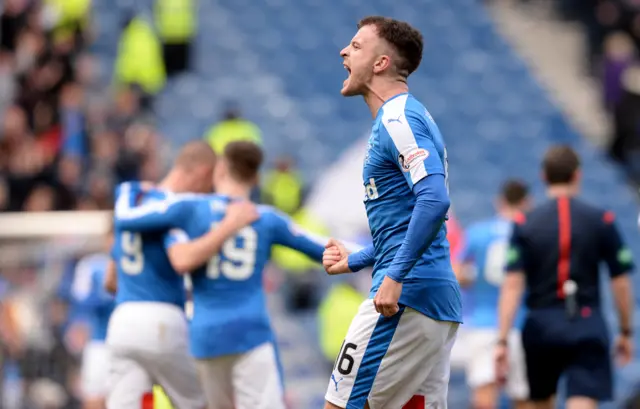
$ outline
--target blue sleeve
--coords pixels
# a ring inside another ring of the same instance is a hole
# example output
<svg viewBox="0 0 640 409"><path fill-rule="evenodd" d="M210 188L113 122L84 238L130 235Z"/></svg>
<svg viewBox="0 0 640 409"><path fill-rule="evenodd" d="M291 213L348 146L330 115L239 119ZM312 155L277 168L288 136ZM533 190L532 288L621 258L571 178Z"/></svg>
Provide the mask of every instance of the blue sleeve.
<svg viewBox="0 0 640 409"><path fill-rule="evenodd" d="M444 176L440 174L434 174L422 179L414 186L413 190L416 197L416 201L405 237L392 262L386 275L395 281L402 282L404 278L431 244L440 230L445 220L450 204Z"/></svg>
<svg viewBox="0 0 640 409"><path fill-rule="evenodd" d="M349 268L352 272L356 272L361 270L366 267L373 266L375 262L375 249L373 243L357 252L350 254L348 258L348 264Z"/></svg>
<svg viewBox="0 0 640 409"><path fill-rule="evenodd" d="M169 230L164 236L164 246L166 250L177 244L184 243L191 241L189 235L183 230L178 228L174 228Z"/></svg>
<svg viewBox="0 0 640 409"><path fill-rule="evenodd" d="M321 262L324 250L324 246L328 240L317 236L305 231L297 226L293 221L283 214L275 213L271 213L271 226L275 243L298 251L306 255L317 262Z"/></svg>
<svg viewBox="0 0 640 409"><path fill-rule="evenodd" d="M434 132L438 132L440 138L439 131L432 132L425 118L412 111L407 111L397 118L393 118L394 114L385 112L382 119L382 124L387 135L386 144L386 152L389 158L402 172L411 189L421 180L430 175L439 174L446 176L446 151L443 155L445 159L441 159L434 143Z"/></svg>
<svg viewBox="0 0 640 409"><path fill-rule="evenodd" d="M144 232L164 230L176 227L182 227L184 222L190 217L193 201L182 198L176 197L171 197L164 200L156 200L141 204L136 204L137 195L141 192L132 184L123 184L120 189L114 212L114 225L117 229L138 232Z"/></svg>
<svg viewBox="0 0 640 409"><path fill-rule="evenodd" d="M93 286L94 290L92 296L90 300L91 305L95 307L103 307L111 305L114 299L113 295L112 295L105 290L103 285L105 278L106 268L96 272L93 277Z"/></svg>
<svg viewBox="0 0 640 409"><path fill-rule="evenodd" d="M104 306L110 303L113 299L111 295L104 291L102 283L104 279L105 267L107 266L98 265L86 260L80 260L76 266L74 277L71 289L71 294L76 304L82 306L90 308L96 308Z"/></svg>
<svg viewBox="0 0 640 409"><path fill-rule="evenodd" d="M522 272L524 269L524 245L525 241L523 237L522 228L521 223L514 223L510 239L505 269L506 273L511 273Z"/></svg>

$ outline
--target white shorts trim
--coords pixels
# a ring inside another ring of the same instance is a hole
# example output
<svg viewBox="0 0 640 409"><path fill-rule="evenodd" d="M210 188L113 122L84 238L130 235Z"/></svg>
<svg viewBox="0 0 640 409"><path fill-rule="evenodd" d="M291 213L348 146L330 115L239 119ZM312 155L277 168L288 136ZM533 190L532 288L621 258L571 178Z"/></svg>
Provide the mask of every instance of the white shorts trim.
<svg viewBox="0 0 640 409"><path fill-rule="evenodd" d="M121 409L140 406L141 399L152 390L151 382L159 384L176 407L182 409L202 409L205 405L204 395L201 389L194 362L188 350L188 332L187 323L183 310L172 304L148 302L130 302L119 305L112 314L109 323L107 341L112 353L112 361L110 375L110 389L107 404L108 409Z"/></svg>
<svg viewBox="0 0 640 409"><path fill-rule="evenodd" d="M188 351L188 324L183 310L177 306L165 303L149 302L129 302L118 305L112 314L109 321L106 344L112 347L135 348L151 352L159 352Z"/></svg>
<svg viewBox="0 0 640 409"><path fill-rule="evenodd" d="M96 399L105 398L108 391L108 384L109 366L111 359L109 350L103 341L91 341L85 346L82 357L81 380L82 395L84 399Z"/></svg>
<svg viewBox="0 0 640 409"><path fill-rule="evenodd" d="M460 331L459 338L454 348L454 355L461 357L464 353L465 361L464 366L469 387L473 389L494 383L496 379L494 358L495 348L499 336L496 329L472 328ZM524 400L528 398L529 391L526 373L526 366L523 348L519 331L513 330L509 336L509 371L505 388L506 393L512 400Z"/></svg>
<svg viewBox="0 0 640 409"><path fill-rule="evenodd" d="M281 376L273 343L265 343L243 354L224 356L211 359L205 359L197 360L198 371L208 403L208 409L284 409L286 408Z"/></svg>
<svg viewBox="0 0 640 409"><path fill-rule="evenodd" d="M426 396L426 404L435 407L446 407L449 376L450 372L449 363L451 349L455 340L458 323L436 321L408 307L402 307L399 313L387 319L376 312L372 299L363 301L351 324L332 373L325 397L326 400L339 407L350 409L361 409L368 400L371 409L400 408L415 395Z"/></svg>

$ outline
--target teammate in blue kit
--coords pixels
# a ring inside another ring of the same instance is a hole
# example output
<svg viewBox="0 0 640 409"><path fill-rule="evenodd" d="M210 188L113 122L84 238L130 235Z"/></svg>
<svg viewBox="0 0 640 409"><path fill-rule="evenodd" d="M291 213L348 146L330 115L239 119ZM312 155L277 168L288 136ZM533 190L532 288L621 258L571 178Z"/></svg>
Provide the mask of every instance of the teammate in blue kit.
<svg viewBox="0 0 640 409"><path fill-rule="evenodd" d="M269 260L272 246L283 245L299 251L317 261L321 260L327 239L316 237L297 228L288 217L267 206L259 206L259 220L238 231L237 235L226 241L220 252L211 252L209 262L200 266L192 272L194 312L190 330L191 351L196 359L208 403L208 409L277 409L285 407L281 380L274 346L275 338L270 325L263 286L263 270ZM258 171L262 161L262 150L251 142L234 142L227 145L223 156L216 166L214 178L217 194L204 197L183 198L168 203L165 209L160 210L142 205L135 209L137 217L121 221L129 229L151 230L155 228L164 229L172 227L167 252L174 266L193 252L193 239L201 236L217 225L226 214L229 204L235 201L247 201L257 181Z"/></svg>
<svg viewBox="0 0 640 409"><path fill-rule="evenodd" d="M447 181L447 154L440 131L424 106L408 93L407 78L418 66L422 57L423 40L421 34L407 23L383 17L368 17L360 21L356 35L341 52L349 77L345 80L341 93L345 96L363 95L374 119L363 171L365 194L364 200L374 245L350 255L338 242L332 241L325 252L324 265L330 274L345 273L373 265L373 284L369 299L363 303L348 332L327 389L325 408L361 409L447 407L450 354L462 316L460 288L452 270L445 226L449 204Z"/></svg>
<svg viewBox="0 0 640 409"><path fill-rule="evenodd" d="M204 409L205 402L194 364L188 352L187 323L184 313L185 294L183 280L170 263L165 252L165 242L169 239L166 233L140 234L123 229L119 224L119 218L135 217L135 213L129 210L133 204L138 202L157 207L165 199L181 192L210 192L212 188L211 176L215 162L215 154L205 142L193 142L184 146L177 158L173 168L155 190L132 194L136 184L123 184L117 190L114 216L115 228L115 243L111 254L117 266L117 283L116 306L109 323L107 341L112 353L112 362L110 374L110 388L107 404L108 409L137 409L151 398L153 384L159 384L177 409ZM213 230L198 240L198 244L209 251L217 251L223 242L238 229L228 223L221 223L227 227ZM197 255L193 255L193 261L198 262Z"/></svg>
<svg viewBox="0 0 640 409"><path fill-rule="evenodd" d="M109 370L110 357L108 349L105 344L108 321L114 307L114 300L112 295L105 291L103 284L111 260L107 252L90 254L80 259L76 265L71 291L74 302L80 307L90 329L91 339L84 349L83 353L81 373L81 382L83 405L84 409L100 409L104 408L107 392L106 388ZM113 232L109 232L106 249L111 248Z"/></svg>
<svg viewBox="0 0 640 409"><path fill-rule="evenodd" d="M508 247L514 219L529 208L528 187L521 182L511 179L503 185L500 196L497 201L497 216L471 225L466 232L465 242L459 256L460 269L459 280L465 290L465 327L460 332L454 350L454 356L462 349L468 357L465 361L467 382L472 390L472 407L476 409L489 409L496 408L498 403L498 384L501 380L496 375L494 361L494 349L499 338L497 310L501 284L504 278ZM506 393L514 402L516 408L528 407L528 387L524 357L519 331L513 330L509 337L509 359L510 365L505 384Z"/></svg>

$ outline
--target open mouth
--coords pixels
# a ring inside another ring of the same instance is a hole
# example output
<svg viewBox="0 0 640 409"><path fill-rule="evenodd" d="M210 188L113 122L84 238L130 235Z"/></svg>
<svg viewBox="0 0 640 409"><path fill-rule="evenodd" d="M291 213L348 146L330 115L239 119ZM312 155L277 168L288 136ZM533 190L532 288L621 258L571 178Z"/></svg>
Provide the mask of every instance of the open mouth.
<svg viewBox="0 0 640 409"><path fill-rule="evenodd" d="M350 67L345 64L343 64L343 65L345 69L348 73L349 75L351 74L351 70Z"/></svg>

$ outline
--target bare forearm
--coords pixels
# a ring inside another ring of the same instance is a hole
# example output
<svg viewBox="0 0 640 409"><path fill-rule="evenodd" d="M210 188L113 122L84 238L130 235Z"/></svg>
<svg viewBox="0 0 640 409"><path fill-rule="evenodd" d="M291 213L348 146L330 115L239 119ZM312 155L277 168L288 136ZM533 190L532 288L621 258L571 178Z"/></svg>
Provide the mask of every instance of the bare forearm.
<svg viewBox="0 0 640 409"><path fill-rule="evenodd" d="M628 275L622 275L613 279L611 284L615 302L618 311L620 328L624 330L631 330L632 322L633 302L633 298L630 279Z"/></svg>
<svg viewBox="0 0 640 409"><path fill-rule="evenodd" d="M519 307L524 289L523 277L519 274L509 274L505 279L501 289L498 314L499 318L499 339L506 340L513 324L514 319Z"/></svg>
<svg viewBox="0 0 640 409"><path fill-rule="evenodd" d="M452 266L455 275L458 282L461 287L467 287L471 285L473 281L469 276L468 271L468 267L466 264L458 263L454 263Z"/></svg>
<svg viewBox="0 0 640 409"><path fill-rule="evenodd" d="M115 263L113 260L110 260L107 266L107 270L105 276L104 287L107 292L114 295L117 291L117 271Z"/></svg>
<svg viewBox="0 0 640 409"><path fill-rule="evenodd" d="M178 273L188 273L207 263L219 251L226 240L235 233L235 229L223 221L207 234L189 242L176 244L169 249L168 254L173 267Z"/></svg>

